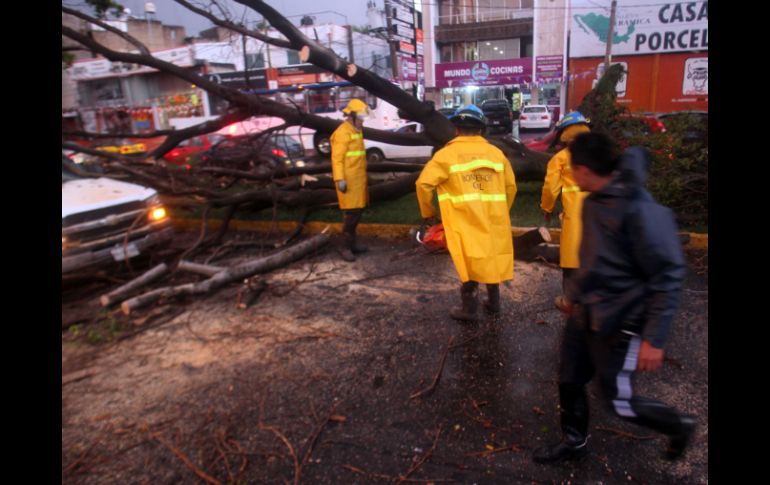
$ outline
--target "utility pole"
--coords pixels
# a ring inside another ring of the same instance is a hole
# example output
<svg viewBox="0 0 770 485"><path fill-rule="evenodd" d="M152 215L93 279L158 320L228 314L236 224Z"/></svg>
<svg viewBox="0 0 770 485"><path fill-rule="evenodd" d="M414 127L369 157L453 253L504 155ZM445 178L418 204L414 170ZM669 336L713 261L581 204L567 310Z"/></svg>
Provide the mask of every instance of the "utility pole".
<svg viewBox="0 0 770 485"><path fill-rule="evenodd" d="M249 76L248 71L249 67L248 63L248 59L246 49L247 51L247 45L246 38L245 34L242 34L242 42L243 56L244 68L245 82L247 89L250 89L251 87L249 80ZM247 24L242 26L247 30Z"/></svg>
<svg viewBox="0 0 770 485"><path fill-rule="evenodd" d="M393 11L390 0L385 0L384 4L386 12L387 37L390 50L392 73L394 79L399 80L398 71L398 66L396 50L393 39L392 18L392 11Z"/></svg>
<svg viewBox="0 0 770 485"><path fill-rule="evenodd" d="M612 0L607 41L606 46L605 58L604 62L605 66L605 72L609 69L611 60L611 52L612 42L614 34L614 28L616 13L616 0Z"/></svg>
<svg viewBox="0 0 770 485"><path fill-rule="evenodd" d="M352 25L347 25L347 35L349 55L349 63L355 64L354 54L353 41L353 29Z"/></svg>

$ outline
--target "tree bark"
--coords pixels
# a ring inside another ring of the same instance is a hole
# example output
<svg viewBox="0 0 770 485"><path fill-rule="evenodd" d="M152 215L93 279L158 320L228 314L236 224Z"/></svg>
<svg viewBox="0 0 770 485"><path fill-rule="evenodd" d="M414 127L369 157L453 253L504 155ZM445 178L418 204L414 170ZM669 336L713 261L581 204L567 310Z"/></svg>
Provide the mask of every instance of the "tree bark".
<svg viewBox="0 0 770 485"><path fill-rule="evenodd" d="M116 302L125 298L139 288L155 280L167 272L168 267L165 263L161 263L138 277L132 280L109 293L101 296L100 298L100 302L103 307L109 306Z"/></svg>
<svg viewBox="0 0 770 485"><path fill-rule="evenodd" d="M225 267L202 264L189 261L185 260L181 260L176 268L179 270L186 271L207 276L213 276L218 273L227 269Z"/></svg>

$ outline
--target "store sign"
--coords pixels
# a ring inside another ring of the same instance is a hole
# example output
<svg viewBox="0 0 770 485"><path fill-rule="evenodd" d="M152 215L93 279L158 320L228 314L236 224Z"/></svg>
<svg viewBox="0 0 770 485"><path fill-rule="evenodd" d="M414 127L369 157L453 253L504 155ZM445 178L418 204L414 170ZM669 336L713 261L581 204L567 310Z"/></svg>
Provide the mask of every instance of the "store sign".
<svg viewBox="0 0 770 485"><path fill-rule="evenodd" d="M437 64L435 68L436 78L436 87L444 87L464 85L494 85L527 83L532 81L532 58L517 59Z"/></svg>
<svg viewBox="0 0 770 485"><path fill-rule="evenodd" d="M417 60L410 56L398 55L399 67L399 76L401 80L412 81L418 81L418 74L417 76L418 69Z"/></svg>
<svg viewBox="0 0 770 485"><path fill-rule="evenodd" d="M403 41L397 41L396 46L397 50L402 53L413 55L416 53L416 49L413 43Z"/></svg>
<svg viewBox="0 0 770 485"><path fill-rule="evenodd" d="M563 55L557 55L555 56L537 56L535 62L535 82L552 83L558 83L562 81L563 73Z"/></svg>
<svg viewBox="0 0 770 485"><path fill-rule="evenodd" d="M265 89L268 87L267 76L267 69L248 70L248 84L245 71L216 73L208 74L207 77L210 81L229 87L240 89Z"/></svg>
<svg viewBox="0 0 770 485"><path fill-rule="evenodd" d="M326 71L319 67L311 64L304 64L288 67L278 68L278 82L279 86L287 86L299 84L309 84L318 82L319 75L326 73Z"/></svg>
<svg viewBox="0 0 770 485"><path fill-rule="evenodd" d="M708 95L708 58L690 58L685 61L682 95Z"/></svg>
<svg viewBox="0 0 770 485"><path fill-rule="evenodd" d="M673 3L658 3L645 0L627 0L617 5L612 44L612 55L625 55L708 50L708 1ZM598 7L590 0L574 0L572 4L570 51L570 57L593 57L604 56L608 36L610 12L609 7Z"/></svg>
<svg viewBox="0 0 770 485"><path fill-rule="evenodd" d="M72 79L78 81L151 72L156 72L157 70L153 68L141 65L121 62L112 62L106 59L97 59L93 60L86 60L76 61L68 71ZM190 47L184 47L152 52L153 57L171 63L180 67L189 67L193 66L193 57Z"/></svg>

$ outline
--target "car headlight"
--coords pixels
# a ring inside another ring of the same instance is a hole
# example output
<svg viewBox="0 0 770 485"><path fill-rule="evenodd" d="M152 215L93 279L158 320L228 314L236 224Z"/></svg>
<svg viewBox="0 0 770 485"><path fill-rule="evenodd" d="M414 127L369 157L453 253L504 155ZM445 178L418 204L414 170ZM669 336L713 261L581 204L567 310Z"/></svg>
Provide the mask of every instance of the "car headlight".
<svg viewBox="0 0 770 485"><path fill-rule="evenodd" d="M161 206L151 209L149 214L149 218L152 222L159 221L167 217L167 212L165 208Z"/></svg>
<svg viewBox="0 0 770 485"><path fill-rule="evenodd" d="M300 168L305 167L305 162L301 160L297 160L295 163L295 166Z"/></svg>

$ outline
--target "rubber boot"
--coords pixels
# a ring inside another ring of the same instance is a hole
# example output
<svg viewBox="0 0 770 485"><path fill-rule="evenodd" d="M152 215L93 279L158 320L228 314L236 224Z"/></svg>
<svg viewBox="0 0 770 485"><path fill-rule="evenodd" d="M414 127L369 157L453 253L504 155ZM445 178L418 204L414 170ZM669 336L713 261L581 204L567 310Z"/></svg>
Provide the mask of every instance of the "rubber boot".
<svg viewBox="0 0 770 485"><path fill-rule="evenodd" d="M559 389L560 396L562 440L558 443L538 448L533 452L533 459L536 463L547 464L554 464L578 459L583 457L588 453L587 442L589 437L587 433L589 416L588 402L584 386L573 384L560 384Z"/></svg>
<svg viewBox="0 0 770 485"><path fill-rule="evenodd" d="M460 308L456 308L450 312L450 317L456 320L471 322L477 321L478 300L477 296L478 282L470 281L463 284L461 288L461 297L462 305Z"/></svg>
<svg viewBox="0 0 770 485"><path fill-rule="evenodd" d="M499 284L486 284L487 292L487 298L484 302L484 308L487 313L495 315L500 313L500 299Z"/></svg>
<svg viewBox="0 0 770 485"><path fill-rule="evenodd" d="M338 244L337 252L338 252L343 260L347 262L354 262L356 258L351 249L352 245L352 235L344 232Z"/></svg>
<svg viewBox="0 0 770 485"><path fill-rule="evenodd" d="M354 254L358 254L366 252L369 250L368 247L361 244L357 241L357 236L354 232L352 235L352 239L351 250Z"/></svg>

